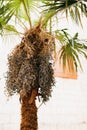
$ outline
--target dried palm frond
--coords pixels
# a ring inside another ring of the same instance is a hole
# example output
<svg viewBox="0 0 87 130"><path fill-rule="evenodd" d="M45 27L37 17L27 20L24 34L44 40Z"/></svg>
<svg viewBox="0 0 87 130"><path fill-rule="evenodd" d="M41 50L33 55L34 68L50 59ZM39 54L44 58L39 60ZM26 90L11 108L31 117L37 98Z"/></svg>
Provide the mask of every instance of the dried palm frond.
<svg viewBox="0 0 87 130"><path fill-rule="evenodd" d="M38 27L32 28L26 32L24 37L23 37L21 42L13 51L9 56L8 59L8 70L7 75L6 88L8 95L12 95L15 93L19 93L19 95L22 91L26 96L28 93L32 93L32 91L33 89L37 91L37 90L43 101L47 101L51 95L52 87L54 84L54 78L52 64L50 61L52 60L52 56L51 55L54 48L54 37L49 34L41 29L40 26L36 26Z"/></svg>

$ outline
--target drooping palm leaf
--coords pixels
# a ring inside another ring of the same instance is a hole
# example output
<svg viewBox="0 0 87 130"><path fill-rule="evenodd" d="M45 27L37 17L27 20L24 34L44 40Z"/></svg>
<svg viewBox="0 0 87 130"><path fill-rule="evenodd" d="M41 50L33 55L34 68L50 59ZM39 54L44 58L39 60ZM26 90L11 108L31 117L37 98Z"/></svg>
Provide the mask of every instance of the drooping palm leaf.
<svg viewBox="0 0 87 130"><path fill-rule="evenodd" d="M71 72L73 69L74 69L72 64L71 63L72 60L75 61L73 62L76 69L78 72L78 68L80 68L82 71L82 67L80 57L82 54L87 60L87 45L85 43L87 42L80 41L78 38L78 33L75 34L74 37L71 37L69 33L68 34L67 30L58 30L54 33L56 33L56 37L57 39L61 44L60 43L61 47L61 48L58 53L59 60L60 64L64 64L63 65L64 70L66 66L68 63L68 67ZM61 41L63 42L60 42Z"/></svg>

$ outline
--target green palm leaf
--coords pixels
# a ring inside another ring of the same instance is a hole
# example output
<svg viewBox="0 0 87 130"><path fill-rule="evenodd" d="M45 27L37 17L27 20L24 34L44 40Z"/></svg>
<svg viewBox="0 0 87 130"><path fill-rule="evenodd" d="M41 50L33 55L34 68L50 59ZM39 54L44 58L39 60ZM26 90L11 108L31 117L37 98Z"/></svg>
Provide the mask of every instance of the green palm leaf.
<svg viewBox="0 0 87 130"><path fill-rule="evenodd" d="M1 18L0 22L4 23L3 22L5 23L3 24L7 24L8 22L15 13L16 15L19 10L21 5L21 1L19 0L14 0L16 1L12 0L11 1L7 0L7 1L3 1L1 6L0 11L0 13L1 11L0 16L3 16L3 18ZM4 5L4 3L5 3L5 4ZM1 22L1 20L2 20L2 21Z"/></svg>
<svg viewBox="0 0 87 130"><path fill-rule="evenodd" d="M67 31L65 30L60 30L60 31L58 30L56 34L58 37L56 37L58 41L60 41L60 37L59 36L61 33L63 37L62 38L61 46L59 52L58 50L59 63L62 64L63 64L63 66L64 70L67 64L70 71L72 71L74 69L71 63L72 59L73 59L74 62L73 62L76 69L77 71L79 67L82 71L82 67L80 59L80 55L83 55L87 60L87 45L84 45L86 44L82 42L81 44L81 40L80 42L78 38L78 33L75 34L74 37L71 37ZM73 44L72 42L73 40ZM59 31L59 34L58 33Z"/></svg>
<svg viewBox="0 0 87 130"><path fill-rule="evenodd" d="M66 14L66 18L67 17L70 15L73 20L78 24L79 22L82 26L81 13L85 15L87 18L87 1L81 0L61 0L63 1L59 0L50 0L52 1L48 0L43 0L44 6L47 8L44 10L47 16L47 12L49 15L49 12L53 12L50 14L50 17L52 17L56 14L61 12L61 11L65 13Z"/></svg>
<svg viewBox="0 0 87 130"><path fill-rule="evenodd" d="M38 8L37 5L36 0L10 0L12 1L8 0L2 0L2 2L0 2L0 29L2 29L2 27L10 22L10 21L15 20L16 20L16 23L18 19L19 21L19 19L23 22L27 22L30 24L27 24L31 27L32 26L31 15L30 13L31 9L35 9L36 11L36 8L38 12ZM40 0L37 0L38 4Z"/></svg>

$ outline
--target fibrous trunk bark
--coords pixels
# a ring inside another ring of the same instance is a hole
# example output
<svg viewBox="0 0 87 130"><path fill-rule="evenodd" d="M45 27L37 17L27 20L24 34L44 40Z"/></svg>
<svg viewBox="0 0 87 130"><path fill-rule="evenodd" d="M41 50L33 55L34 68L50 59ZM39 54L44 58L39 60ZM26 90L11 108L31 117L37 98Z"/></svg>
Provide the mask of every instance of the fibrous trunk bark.
<svg viewBox="0 0 87 130"><path fill-rule="evenodd" d="M30 94L26 94L28 95L23 97L22 97L21 101L22 99L21 106L21 121L20 130L37 130L38 128L37 113L37 109L35 101L35 97L34 100L32 100L31 104L30 101Z"/></svg>

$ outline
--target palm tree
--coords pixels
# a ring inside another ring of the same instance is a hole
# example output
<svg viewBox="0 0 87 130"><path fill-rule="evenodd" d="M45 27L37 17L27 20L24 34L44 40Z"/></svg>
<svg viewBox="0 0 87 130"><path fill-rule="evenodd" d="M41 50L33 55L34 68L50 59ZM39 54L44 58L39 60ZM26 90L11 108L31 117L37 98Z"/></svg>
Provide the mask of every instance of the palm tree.
<svg viewBox="0 0 87 130"><path fill-rule="evenodd" d="M60 53L60 62L62 58L64 64L62 65L65 65L66 58L68 55L72 57L74 59L74 63L76 67L77 70L78 68L78 63L81 67L79 57L77 52L81 53L82 54L86 57L87 57L86 53L87 47L83 42L78 41L78 37L77 33L72 39L66 30L62 30L62 33L57 29L53 31L52 27L55 17L57 21L57 19L58 13L62 12L66 13L66 17L68 18L68 13L77 23L79 22L82 26L81 17L81 13L82 13L86 16L87 12L86 7L87 9L86 2L87 1L82 0L76 1L78 0L73 0L73 2L70 0L62 0L64 1L56 0L22 0L1 0L0 3L0 34L3 36L7 35L10 36L8 33L17 35L21 38L21 42L15 48L9 56L8 59L8 69L6 83L6 89L8 96L12 96L13 94L17 93L20 95L21 109L21 121L20 130L37 130L38 128L37 114L36 99L37 97L40 101L44 102L48 101L51 96L52 88L54 84L54 77L52 61L53 61L52 54L55 53L55 38L60 42L63 47L59 53ZM33 19L34 13L34 9L35 11L35 17L37 11L38 16L36 17L40 17L40 13L42 9L42 18L38 21L39 20L34 21ZM20 26L22 29L17 28ZM39 6L39 10L37 6L37 4ZM31 10L33 10L33 14L32 12ZM37 23L35 26L35 22ZM45 31L48 30L49 32Z"/></svg>
<svg viewBox="0 0 87 130"><path fill-rule="evenodd" d="M8 69L6 83L6 87L7 95L11 97L14 93L18 93L20 95L21 109L21 121L20 130L37 130L38 128L37 116L36 97L43 101L41 102L45 102L50 99L48 98L51 96L52 86L54 85L54 81L53 72L51 61L52 60L51 53L53 51L54 47L54 37L49 34L42 29L42 23L40 19L39 23L34 27L32 27L32 23L30 18L29 9L31 2L25 1L15 0L10 1L2 1L1 6L1 15L4 17L1 17L0 21L2 33L2 35L7 32L6 30L10 31L13 33L17 34L22 37L21 42L18 46L15 47L15 48L9 56L8 59ZM25 28L23 33L20 33L20 30L17 30L16 27L18 24L22 25L24 29ZM15 27L14 25L14 19L17 23ZM26 24L30 27L25 26L25 22L26 20ZM22 14L20 13L20 9L22 9ZM33 0L32 3L33 5Z"/></svg>

